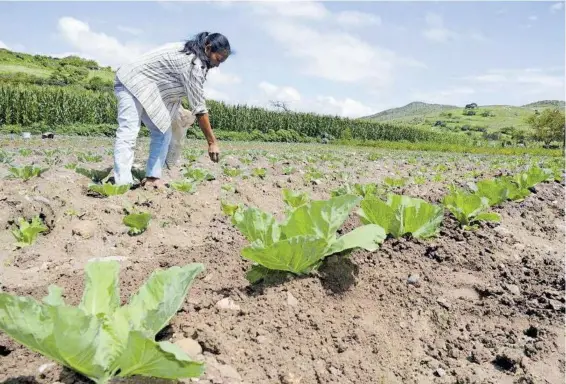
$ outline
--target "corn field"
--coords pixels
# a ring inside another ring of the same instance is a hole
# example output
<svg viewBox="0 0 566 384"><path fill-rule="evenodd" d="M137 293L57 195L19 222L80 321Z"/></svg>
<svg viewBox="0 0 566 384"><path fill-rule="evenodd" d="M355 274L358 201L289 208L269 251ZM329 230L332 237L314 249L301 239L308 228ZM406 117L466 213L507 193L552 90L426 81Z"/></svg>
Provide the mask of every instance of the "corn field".
<svg viewBox="0 0 566 384"><path fill-rule="evenodd" d="M336 138L366 140L406 141L415 142L428 141L450 143L460 143L465 140L461 135L431 132L408 126L402 126L379 122L372 122L306 113L282 112L265 110L260 108L238 105L230 105L209 100L208 104L211 123L215 130L250 133L255 132L265 133L283 130L294 131L303 136L314 137L330 135ZM116 124L116 99L112 92L101 92L65 87L22 85L0 85L0 125L11 125L28 126L42 124L49 128L65 125L78 124ZM99 131L100 136L106 134Z"/></svg>

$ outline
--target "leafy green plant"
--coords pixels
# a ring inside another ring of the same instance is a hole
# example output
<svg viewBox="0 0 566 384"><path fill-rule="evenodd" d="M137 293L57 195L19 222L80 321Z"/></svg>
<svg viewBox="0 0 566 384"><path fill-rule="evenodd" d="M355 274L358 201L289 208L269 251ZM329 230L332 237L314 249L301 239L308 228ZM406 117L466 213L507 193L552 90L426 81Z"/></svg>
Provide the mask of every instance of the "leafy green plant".
<svg viewBox="0 0 566 384"><path fill-rule="evenodd" d="M294 209L306 204L311 200L307 192L294 191L287 188L283 188L282 193L283 197L283 201L288 208Z"/></svg>
<svg viewBox="0 0 566 384"><path fill-rule="evenodd" d="M72 163L68 163L64 165L64 168L71 170L75 170L77 166L77 163L75 162L70 162Z"/></svg>
<svg viewBox="0 0 566 384"><path fill-rule="evenodd" d="M206 180L207 181L215 180L215 176L211 173L204 169L200 168L188 168L184 173L184 177L185 177L199 183Z"/></svg>
<svg viewBox="0 0 566 384"><path fill-rule="evenodd" d="M393 188L402 187L406 185L408 179L400 177L398 178L389 177L385 177L383 183L387 188Z"/></svg>
<svg viewBox="0 0 566 384"><path fill-rule="evenodd" d="M489 199L478 195L474 193L469 193L451 186L449 194L445 195L443 199L443 204L454 216L458 221L461 227L467 230L477 228L477 224L481 221L500 222L500 215L494 212L486 212L489 208Z"/></svg>
<svg viewBox="0 0 566 384"><path fill-rule="evenodd" d="M184 154L184 158L191 163L196 161L204 152L201 150L197 150L194 149L190 150L185 150L183 154Z"/></svg>
<svg viewBox="0 0 566 384"><path fill-rule="evenodd" d="M308 274L316 270L327 256L356 248L361 248L371 251L375 251L386 236L382 228L376 225L366 225L355 229L341 237L337 237L337 231L341 226L360 199L357 195L346 195L324 200L314 200L288 212L284 222L277 222L271 214L252 207L236 209L232 216L232 223L246 238L251 244L242 250L242 257L255 263L245 276L253 284L275 273L283 272L298 275Z"/></svg>
<svg viewBox="0 0 566 384"><path fill-rule="evenodd" d="M23 181L27 181L34 177L38 177L42 174L48 170L48 168L43 168L32 165L26 165L21 167L15 167L13 166L9 168L10 176L14 178L19 178L23 180Z"/></svg>
<svg viewBox="0 0 566 384"><path fill-rule="evenodd" d="M20 248L32 245L36 241L38 234L47 231L48 227L44 225L44 224L38 214L29 222L23 218L18 218L18 228L11 231L16 240L17 241L15 245Z"/></svg>
<svg viewBox="0 0 566 384"><path fill-rule="evenodd" d="M266 177L266 169L264 168L254 168L252 171L252 176L254 176L263 179Z"/></svg>
<svg viewBox="0 0 566 384"><path fill-rule="evenodd" d="M151 218L151 214L144 212L138 212L136 213L131 213L127 215L123 218L123 223L129 227L128 233L131 235L138 235L144 232L147 228L150 222Z"/></svg>
<svg viewBox="0 0 566 384"><path fill-rule="evenodd" d="M296 172L296 168L292 166L287 166L283 167L283 171L282 169L284 175L290 175Z"/></svg>
<svg viewBox="0 0 566 384"><path fill-rule="evenodd" d="M173 181L169 183L171 187L172 188L176 190L192 194L196 192L197 185L195 181L187 179L179 181Z"/></svg>
<svg viewBox="0 0 566 384"><path fill-rule="evenodd" d="M235 177L241 175L243 171L242 170L242 169L237 168L228 166L224 166L223 169L224 176L225 175L231 177Z"/></svg>
<svg viewBox="0 0 566 384"><path fill-rule="evenodd" d="M124 307L120 305L119 276L119 263L115 261L98 260L87 263L85 270L85 288L79 306L71 306L64 301L62 288L55 285L49 286L48 293L41 302L29 297L12 295L6 292L0 292L0 329L13 339L31 350L83 375L98 384L105 384L115 377L145 376L169 379L194 378L201 376L204 371L204 363L194 361L177 346L167 341L155 342L156 335L171 319L182 304L195 278L205 267L201 264L189 264L182 267L177 266L164 270L155 270Z"/></svg>
<svg viewBox="0 0 566 384"><path fill-rule="evenodd" d="M121 195L125 193L130 190L130 185L125 184L123 185L117 185L109 183L96 184L90 183L87 190L95 192L106 197L110 196Z"/></svg>
<svg viewBox="0 0 566 384"><path fill-rule="evenodd" d="M31 155L32 155L33 151L30 149L24 148L20 148L18 152L23 157L27 157Z"/></svg>
<svg viewBox="0 0 566 384"><path fill-rule="evenodd" d="M9 164L11 164L14 158L12 154L7 151L1 150L0 148L0 163Z"/></svg>
<svg viewBox="0 0 566 384"><path fill-rule="evenodd" d="M77 153L76 157L79 162L90 162L94 163L103 161L102 160L102 155L100 155L93 153L89 151L88 153L81 152Z"/></svg>
<svg viewBox="0 0 566 384"><path fill-rule="evenodd" d="M443 217L444 211L443 207L432 204L420 199L407 196L389 193L386 201L375 196L369 195L361 201L358 213L363 224L374 224L378 225L384 229L385 233L389 234L396 238L409 234L415 238L427 238L436 236L439 232Z"/></svg>
<svg viewBox="0 0 566 384"><path fill-rule="evenodd" d="M515 176L514 181L516 182L520 189L530 189L534 187L538 183L546 181L550 181L554 179L554 175L553 175L551 170L538 167L539 166L532 166L528 168L528 170L520 173Z"/></svg>
<svg viewBox="0 0 566 384"><path fill-rule="evenodd" d="M100 170L83 168L84 167L75 166L74 170L78 173L89 178L92 182L96 183L100 183L101 182L109 176L112 169L112 167L109 167L105 169Z"/></svg>
<svg viewBox="0 0 566 384"><path fill-rule="evenodd" d="M223 184L221 187L221 189L227 192L234 193L236 190L235 186L231 184L227 183L228 184Z"/></svg>
<svg viewBox="0 0 566 384"><path fill-rule="evenodd" d="M475 194L481 197L486 197L488 200L488 206L495 206L499 205L507 200L509 195L509 189L512 188L507 180L499 178L493 179L487 179L479 181L476 183L470 183L470 189L475 192Z"/></svg>
<svg viewBox="0 0 566 384"><path fill-rule="evenodd" d="M368 160L371 161L375 161L379 160L383 158L383 155L373 152L375 153L370 153L367 157Z"/></svg>

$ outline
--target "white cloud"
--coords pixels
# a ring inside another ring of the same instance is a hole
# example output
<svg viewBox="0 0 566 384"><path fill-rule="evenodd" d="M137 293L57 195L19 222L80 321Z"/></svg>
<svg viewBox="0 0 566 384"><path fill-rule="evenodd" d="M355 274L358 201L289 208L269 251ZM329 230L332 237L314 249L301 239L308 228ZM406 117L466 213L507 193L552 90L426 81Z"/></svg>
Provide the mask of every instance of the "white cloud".
<svg viewBox="0 0 566 384"><path fill-rule="evenodd" d="M214 88L205 86L204 94L206 99L211 99L217 101L222 101L226 102L231 101L231 99L228 94L220 91Z"/></svg>
<svg viewBox="0 0 566 384"><path fill-rule="evenodd" d="M117 39L104 33L92 31L88 24L80 20L70 17L61 17L58 22L58 29L60 36L76 50L80 56L93 59L97 61L102 65L118 66L145 52L153 47L136 43L122 43Z"/></svg>
<svg viewBox="0 0 566 384"><path fill-rule="evenodd" d="M287 86L280 87L265 81L262 81L257 87L271 100L279 101L288 103L293 104L301 100L301 95L295 88Z"/></svg>
<svg viewBox="0 0 566 384"><path fill-rule="evenodd" d="M447 89L432 91L413 91L411 95L412 99L423 102L432 103L454 105L459 105L467 102L470 96L476 93L475 89L468 87L452 87Z"/></svg>
<svg viewBox="0 0 566 384"><path fill-rule="evenodd" d="M561 11L564 7L564 2L559 2L550 6L550 11L553 13Z"/></svg>
<svg viewBox="0 0 566 384"><path fill-rule="evenodd" d="M365 13L356 11L342 11L336 15L336 21L340 24L347 26L351 26L360 27L371 25L381 25L382 21L380 17L369 13Z"/></svg>
<svg viewBox="0 0 566 384"><path fill-rule="evenodd" d="M330 11L321 3L302 1L291 1L287 2L273 1L266 1L268 2L254 3L252 4L252 8L258 15L305 19L314 20L321 20L326 18L331 15Z"/></svg>
<svg viewBox="0 0 566 384"><path fill-rule="evenodd" d="M318 29L283 19L274 19L268 21L265 26L269 35L279 42L285 49L289 55L297 59L303 73L336 82L353 83L359 83L369 86L382 87L392 83L394 72L404 66L425 66L415 60L400 58L395 52L372 45L350 34L331 30Z"/></svg>
<svg viewBox="0 0 566 384"><path fill-rule="evenodd" d="M0 48L9 49L10 49L4 42L0 40Z"/></svg>
<svg viewBox="0 0 566 384"><path fill-rule="evenodd" d="M442 16L432 12L427 12L425 18L426 28L422 30L422 35L428 40L438 43L445 43L462 39L466 39L478 42L485 42L489 40L484 34L479 31L473 29L466 32L458 32L445 26L445 24Z"/></svg>
<svg viewBox="0 0 566 384"><path fill-rule="evenodd" d="M522 69L490 69L485 73L478 75L465 77L464 79L476 82L489 83L496 85L503 85L507 86L511 84L536 85L535 86L551 88L564 88L564 75L559 73L554 68L550 69L534 68L524 68Z"/></svg>
<svg viewBox="0 0 566 384"><path fill-rule="evenodd" d="M528 20L533 21L534 21L538 20L538 16L534 15L532 15L528 17Z"/></svg>
<svg viewBox="0 0 566 384"><path fill-rule="evenodd" d="M340 100L330 96L318 96L313 103L314 108L313 110L323 114L337 115L343 117L356 118L373 114L377 112L374 108L368 106L359 101L348 98Z"/></svg>
<svg viewBox="0 0 566 384"><path fill-rule="evenodd" d="M480 89L495 92L503 92L510 95L516 96L538 94L543 95L547 99L564 99L565 83L563 68L557 67L551 68L530 68L508 69L491 69L481 74L463 77L462 79L475 86L482 87Z"/></svg>
<svg viewBox="0 0 566 384"><path fill-rule="evenodd" d="M207 84L211 84L213 86L223 86L230 85L239 84L243 81L239 76L232 74L223 72L220 68L213 68L208 71L207 77Z"/></svg>
<svg viewBox="0 0 566 384"><path fill-rule="evenodd" d="M327 96L319 95L313 98L304 98L297 89L287 86L279 86L263 81L257 86L262 92L259 98L254 99L249 103L268 109L275 109L269 101L277 101L284 102L290 110L301 112L308 112L354 118L365 116L375 113L375 109L368 106L359 101L347 97L343 99L338 99L332 96Z"/></svg>
<svg viewBox="0 0 566 384"><path fill-rule="evenodd" d="M132 27L124 26L119 25L117 28L118 30L134 35L139 35L143 33L143 29L142 31L141 29Z"/></svg>
<svg viewBox="0 0 566 384"><path fill-rule="evenodd" d="M435 42L439 42L443 43L458 37L457 33L445 27L443 19L441 15L429 12L425 16L425 21L427 25L423 32L424 37L431 41Z"/></svg>

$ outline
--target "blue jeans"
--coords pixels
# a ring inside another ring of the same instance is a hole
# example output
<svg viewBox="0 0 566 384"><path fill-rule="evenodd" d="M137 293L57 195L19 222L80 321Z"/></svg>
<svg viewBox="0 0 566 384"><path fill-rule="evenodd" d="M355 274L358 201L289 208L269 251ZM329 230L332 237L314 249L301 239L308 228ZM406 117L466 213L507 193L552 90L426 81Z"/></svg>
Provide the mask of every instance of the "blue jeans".
<svg viewBox="0 0 566 384"><path fill-rule="evenodd" d="M133 184L133 179L131 171L134 160L134 152L137 138L141 125L141 121L149 129L151 138L148 158L146 168L146 177L161 178L162 169L165 163L166 158L172 134L172 129L170 128L163 134L153 123L137 99L121 84L117 79L114 88L114 92L117 98L118 116L118 128L116 134L114 153L114 176L116 185Z"/></svg>

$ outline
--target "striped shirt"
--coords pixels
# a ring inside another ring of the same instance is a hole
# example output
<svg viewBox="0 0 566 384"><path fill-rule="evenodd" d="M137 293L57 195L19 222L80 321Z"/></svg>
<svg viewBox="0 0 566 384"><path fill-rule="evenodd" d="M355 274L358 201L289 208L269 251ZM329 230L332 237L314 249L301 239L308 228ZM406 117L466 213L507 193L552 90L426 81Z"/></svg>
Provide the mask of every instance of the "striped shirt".
<svg viewBox="0 0 566 384"><path fill-rule="evenodd" d="M139 101L154 124L163 133L170 128L179 108L182 96L187 96L191 110L194 115L208 112L205 101L203 85L208 71L206 65L195 55L180 52L184 45L180 43L171 43L142 55L135 60L120 67L115 74L117 78Z"/></svg>

